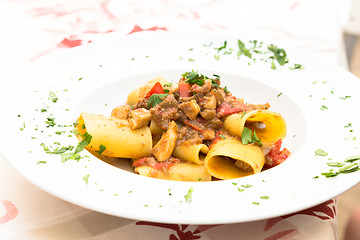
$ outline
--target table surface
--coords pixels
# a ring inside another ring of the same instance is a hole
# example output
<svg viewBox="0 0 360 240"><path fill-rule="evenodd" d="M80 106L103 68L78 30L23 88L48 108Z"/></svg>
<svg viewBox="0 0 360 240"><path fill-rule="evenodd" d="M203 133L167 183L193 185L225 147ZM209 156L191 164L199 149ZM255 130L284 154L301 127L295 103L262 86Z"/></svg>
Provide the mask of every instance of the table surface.
<svg viewBox="0 0 360 240"><path fill-rule="evenodd" d="M343 49L342 40L343 14L340 7L340 1L316 0L283 0L271 1L263 0L247 1L227 0L172 1L164 0L149 1L141 0L97 0L91 1L81 0L77 1L59 0L2 0L0 4L0 27L1 31L0 48L0 66L3 66L0 73L1 79L11 79L16 72L21 72L46 56L54 56L77 46L110 39L114 34L126 36L139 31L199 33L215 32L220 34L233 33L248 38L273 40L301 50L306 53L323 59L332 63L341 64ZM162 224L124 219L92 211L61 200L43 191L29 182L12 168L0 154L0 239L67 239L144 239L144 234L150 239L239 239L239 233L245 239L337 239L336 199L332 199L320 205L294 214L253 222L223 225L190 225Z"/></svg>

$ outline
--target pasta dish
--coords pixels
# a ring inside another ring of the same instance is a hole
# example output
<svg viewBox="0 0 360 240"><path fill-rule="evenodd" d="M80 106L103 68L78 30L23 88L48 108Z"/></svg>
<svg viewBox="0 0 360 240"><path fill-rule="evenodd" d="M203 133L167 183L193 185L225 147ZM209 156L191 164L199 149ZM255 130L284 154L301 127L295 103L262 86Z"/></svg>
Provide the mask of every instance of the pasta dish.
<svg viewBox="0 0 360 240"><path fill-rule="evenodd" d="M206 181L238 178L258 173L282 163L289 157L290 153L286 148L281 149L282 141L286 135L287 129L285 120L280 114L269 110L270 103L257 104L247 103L244 99L235 97L226 86L221 86L220 76L207 77L195 71L190 71L181 75L178 83L172 83L159 76L152 80L132 91L128 96L126 104L115 107L112 111L110 116L82 112L75 125L75 133L80 142L91 135L91 140L85 148L95 155L123 159L130 159L134 171L142 176L179 181Z"/></svg>

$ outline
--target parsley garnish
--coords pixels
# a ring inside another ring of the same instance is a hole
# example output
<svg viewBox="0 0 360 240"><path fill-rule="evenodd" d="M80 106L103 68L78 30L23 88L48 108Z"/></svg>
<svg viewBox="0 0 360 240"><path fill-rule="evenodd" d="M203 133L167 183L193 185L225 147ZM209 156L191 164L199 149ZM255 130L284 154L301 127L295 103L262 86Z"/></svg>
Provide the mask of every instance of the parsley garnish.
<svg viewBox="0 0 360 240"><path fill-rule="evenodd" d="M294 64L294 67L290 67L291 70L301 69L305 69L304 68L301 64Z"/></svg>
<svg viewBox="0 0 360 240"><path fill-rule="evenodd" d="M261 141L257 136L255 132L256 131L252 132L249 128L245 127L244 127L241 138L244 145L246 145L250 143L258 143L262 146L263 145Z"/></svg>
<svg viewBox="0 0 360 240"><path fill-rule="evenodd" d="M44 122L49 125L45 126L47 127L54 127L56 125L55 120L56 119L48 117L47 119L48 120Z"/></svg>
<svg viewBox="0 0 360 240"><path fill-rule="evenodd" d="M345 100L349 98L351 98L351 96L346 96L344 97L339 97L339 99Z"/></svg>
<svg viewBox="0 0 360 240"><path fill-rule="evenodd" d="M19 131L23 131L25 128L25 123L23 123L23 127L19 129L21 130Z"/></svg>
<svg viewBox="0 0 360 240"><path fill-rule="evenodd" d="M352 163L352 164L345 166L339 169L337 172L333 172L333 169L326 173L320 173L324 176L328 178L335 177L339 175L340 174L345 174L355 172L360 170L359 165L358 163Z"/></svg>
<svg viewBox="0 0 360 240"><path fill-rule="evenodd" d="M106 147L105 146L101 144L99 147L99 151L95 151L99 153L100 156L106 149Z"/></svg>
<svg viewBox="0 0 360 240"><path fill-rule="evenodd" d="M282 66L288 63L287 55L284 49L279 48L276 46L272 44L267 47L274 55L274 56L269 57L273 59L274 59Z"/></svg>
<svg viewBox="0 0 360 240"><path fill-rule="evenodd" d="M168 94L152 94L149 99L148 104L148 108L150 108L154 107L161 102L164 98L168 96Z"/></svg>
<svg viewBox="0 0 360 240"><path fill-rule="evenodd" d="M166 83L162 86L165 87L171 87L172 85L172 83Z"/></svg>
<svg viewBox="0 0 360 240"><path fill-rule="evenodd" d="M58 147L52 150L50 150L50 148L43 143L39 145L43 146L45 153L50 154L61 154L67 151L70 151L75 147L70 145L68 147L64 147L64 146L60 148Z"/></svg>
<svg viewBox="0 0 360 240"><path fill-rule="evenodd" d="M61 154L61 159L62 163L63 163L69 160L75 160L79 161L81 158L80 154L76 153L78 154L74 154L70 152L66 152Z"/></svg>
<svg viewBox="0 0 360 240"><path fill-rule="evenodd" d="M85 184L88 184L89 174L85 175L82 179L87 183Z"/></svg>
<svg viewBox="0 0 360 240"><path fill-rule="evenodd" d="M249 49L246 48L244 43L240 40L238 40L238 45L239 51L238 49L237 56L240 57L242 55L244 55L250 58L252 58L252 54L250 53Z"/></svg>
<svg viewBox="0 0 360 240"><path fill-rule="evenodd" d="M192 72L186 72L182 75L185 79L185 82L188 83L192 84L196 84L200 86L202 86L207 78L208 80L209 78L201 74L199 76L199 73L192 70Z"/></svg>
<svg viewBox="0 0 360 240"><path fill-rule="evenodd" d="M74 152L74 154L75 154L81 151L91 142L92 136L86 132L85 132L83 140L80 142L78 144Z"/></svg>
<svg viewBox="0 0 360 240"><path fill-rule="evenodd" d="M324 110L328 109L328 107L324 105L322 105L322 108L321 106L320 110Z"/></svg>
<svg viewBox="0 0 360 240"><path fill-rule="evenodd" d="M360 156L351 156L353 157L349 157L345 159L345 162L354 163L352 162L356 161L360 160Z"/></svg>
<svg viewBox="0 0 360 240"><path fill-rule="evenodd" d="M341 167L345 165L344 163L336 162L329 162L326 164L330 167Z"/></svg>
<svg viewBox="0 0 360 240"><path fill-rule="evenodd" d="M321 149L317 149L315 152L315 155L320 156L327 156L328 154L328 153Z"/></svg>
<svg viewBox="0 0 360 240"><path fill-rule="evenodd" d="M224 49L226 49L227 45L227 41L225 40L222 46L221 46L217 48L213 48L219 52Z"/></svg>
<svg viewBox="0 0 360 240"><path fill-rule="evenodd" d="M48 100L50 100L55 103L58 101L58 98L54 92L50 91L49 93Z"/></svg>
<svg viewBox="0 0 360 240"><path fill-rule="evenodd" d="M189 190L188 191L188 192L184 197L186 202L189 203L192 201L192 195L193 189L191 186Z"/></svg>

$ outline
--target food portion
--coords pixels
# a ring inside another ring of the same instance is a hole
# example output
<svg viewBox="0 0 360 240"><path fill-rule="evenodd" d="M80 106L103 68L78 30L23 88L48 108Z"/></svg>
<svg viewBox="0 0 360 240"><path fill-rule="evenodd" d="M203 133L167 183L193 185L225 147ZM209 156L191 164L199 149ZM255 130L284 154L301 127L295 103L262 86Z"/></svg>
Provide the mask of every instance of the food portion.
<svg viewBox="0 0 360 240"><path fill-rule="evenodd" d="M126 104L115 107L109 117L87 113L81 113L76 123L75 132L79 140L83 141L87 136L91 135L91 140L86 147L90 152L95 152L103 156L110 157L130 159L135 172L143 176L164 179L182 181L206 181L237 178L255 174L279 164L286 160L291 153L285 148L281 149L282 141L285 137L287 129L285 120L280 114L269 110L270 103L257 104L247 103L243 99L235 97L226 86L222 87L220 78L217 74L210 78L194 71L184 73L176 83L172 83L159 76L129 93Z"/></svg>

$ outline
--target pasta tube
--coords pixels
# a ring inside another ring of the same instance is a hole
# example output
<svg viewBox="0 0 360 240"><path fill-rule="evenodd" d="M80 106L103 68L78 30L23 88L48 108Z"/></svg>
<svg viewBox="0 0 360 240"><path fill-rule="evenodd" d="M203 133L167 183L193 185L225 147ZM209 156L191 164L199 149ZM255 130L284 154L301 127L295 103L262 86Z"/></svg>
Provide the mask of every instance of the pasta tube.
<svg viewBox="0 0 360 240"><path fill-rule="evenodd" d="M150 122L150 130L153 135L160 135L164 132L163 131L152 119Z"/></svg>
<svg viewBox="0 0 360 240"><path fill-rule="evenodd" d="M176 146L172 154L173 156L183 160L189 161L203 166L205 157L209 150L209 148L204 144L188 144L184 143L186 144L180 144Z"/></svg>
<svg viewBox="0 0 360 240"><path fill-rule="evenodd" d="M76 129L79 134L77 134L79 141L86 132L92 136L90 143L85 147L90 151L99 152L101 146L106 149L100 154L108 157L131 158L139 158L148 156L151 154L152 144L152 140L151 133L148 127L144 127L139 129L133 130L130 127L128 121L120 119L105 117L101 115L86 113L81 113L77 121Z"/></svg>
<svg viewBox="0 0 360 240"><path fill-rule="evenodd" d="M262 170L265 160L264 154L259 146L253 144L243 145L238 139L228 136L224 139L216 142L212 144L208 153L204 161L204 165L208 172L214 177L220 179L230 179L242 177L258 173Z"/></svg>
<svg viewBox="0 0 360 240"><path fill-rule="evenodd" d="M148 166L140 166L135 168L135 172L139 172L139 175L156 178L161 179L171 180L178 181L211 181L211 176L205 169L204 165L200 165L189 162L181 162L166 169L159 169Z"/></svg>
<svg viewBox="0 0 360 240"><path fill-rule="evenodd" d="M286 136L287 130L286 122L282 116L278 113L267 110L256 110L244 114L240 113L233 114L226 118L224 122L224 127L230 134L241 137L244 127L247 127L252 130L256 132L256 134L263 144L270 145L276 142L277 140L282 139Z"/></svg>

